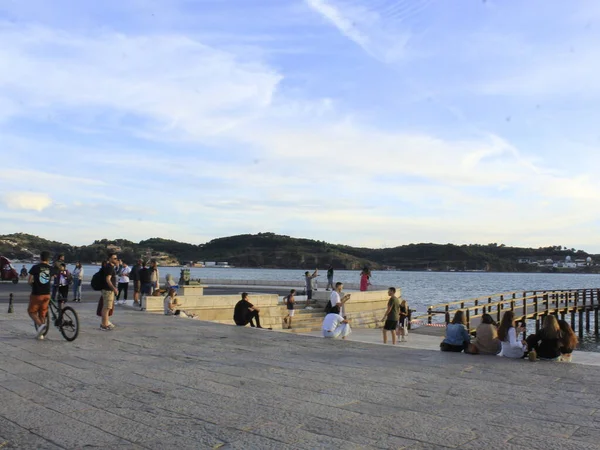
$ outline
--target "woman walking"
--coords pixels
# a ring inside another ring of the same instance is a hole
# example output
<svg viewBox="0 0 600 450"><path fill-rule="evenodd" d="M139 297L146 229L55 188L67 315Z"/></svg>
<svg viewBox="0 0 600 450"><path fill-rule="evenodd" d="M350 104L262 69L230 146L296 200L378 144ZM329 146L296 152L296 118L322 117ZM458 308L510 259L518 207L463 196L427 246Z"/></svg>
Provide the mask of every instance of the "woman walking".
<svg viewBox="0 0 600 450"><path fill-rule="evenodd" d="M371 271L368 267L364 267L360 275L360 291L367 291L368 287L370 284Z"/></svg>

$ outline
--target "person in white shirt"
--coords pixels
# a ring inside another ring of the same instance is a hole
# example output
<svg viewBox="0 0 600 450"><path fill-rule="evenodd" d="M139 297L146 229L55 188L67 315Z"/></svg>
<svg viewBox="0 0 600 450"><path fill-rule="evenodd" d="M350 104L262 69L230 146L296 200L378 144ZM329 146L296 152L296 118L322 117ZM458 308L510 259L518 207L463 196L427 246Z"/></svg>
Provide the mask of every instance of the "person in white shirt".
<svg viewBox="0 0 600 450"><path fill-rule="evenodd" d="M348 320L344 319L344 317L338 314L334 313L329 313L325 318L322 325L323 338L340 338L344 339L351 333L351 329Z"/></svg>
<svg viewBox="0 0 600 450"><path fill-rule="evenodd" d="M129 276L131 272L131 268L124 262L122 262L122 267L119 273L118 286L118 292L116 300L119 304L125 304L128 296ZM123 293L123 301L120 300L121 293Z"/></svg>
<svg viewBox="0 0 600 450"><path fill-rule="evenodd" d="M349 300L351 295L347 294L342 297L340 295L342 291L343 287L343 283L337 282L335 286L335 290L331 292L330 297L330 308L329 312L340 314L342 314L342 309L344 304Z"/></svg>
<svg viewBox="0 0 600 450"><path fill-rule="evenodd" d="M72 273L73 283L73 297L74 295L73 302L81 302L82 288L83 278L84 274L84 270L79 260L76 264L75 268Z"/></svg>

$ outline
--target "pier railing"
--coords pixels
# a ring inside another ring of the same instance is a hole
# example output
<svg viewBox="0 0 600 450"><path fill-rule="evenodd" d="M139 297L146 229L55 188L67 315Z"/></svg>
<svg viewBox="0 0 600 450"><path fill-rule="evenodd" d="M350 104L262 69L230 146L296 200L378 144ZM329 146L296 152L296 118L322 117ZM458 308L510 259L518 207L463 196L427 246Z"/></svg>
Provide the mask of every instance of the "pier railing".
<svg viewBox="0 0 600 450"><path fill-rule="evenodd" d="M469 330L473 332L484 314L489 314L499 323L504 312L510 310L514 312L516 321L535 320L536 331L540 329L542 317L552 314L558 316L564 320L570 318L572 328L582 336L584 331L590 332L591 324L590 314L594 315L593 327L595 335L599 335L600 288L586 289L551 290L537 291L514 291L429 306L426 315L422 315L414 319L427 320L427 324L439 323L442 316L445 323L449 323L453 314L459 310L464 310Z"/></svg>

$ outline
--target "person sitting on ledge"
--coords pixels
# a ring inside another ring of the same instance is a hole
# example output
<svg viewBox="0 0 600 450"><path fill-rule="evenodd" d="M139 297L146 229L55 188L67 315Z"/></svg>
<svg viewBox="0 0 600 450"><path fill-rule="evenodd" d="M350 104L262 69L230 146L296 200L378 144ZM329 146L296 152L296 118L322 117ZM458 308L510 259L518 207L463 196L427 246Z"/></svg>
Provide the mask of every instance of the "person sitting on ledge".
<svg viewBox="0 0 600 450"><path fill-rule="evenodd" d="M175 289L171 288L168 293L164 300L164 311L165 315L170 315L184 317L193 317L193 314L189 314L179 308L183 305L178 301L177 295L177 291Z"/></svg>
<svg viewBox="0 0 600 450"><path fill-rule="evenodd" d="M344 339L351 333L351 329L348 321L342 316L336 313L330 313L326 315L323 321L322 326L323 338L340 338Z"/></svg>
<svg viewBox="0 0 600 450"><path fill-rule="evenodd" d="M487 314L483 314L481 321L476 330L476 337L469 346L468 353L473 354L478 354L497 355L501 349L501 342L498 337L497 326L491 315Z"/></svg>
<svg viewBox="0 0 600 450"><path fill-rule="evenodd" d="M518 334L524 332L524 328L520 327L517 329L515 326L515 317L513 311L506 311L501 320L498 330L498 337L501 342L502 349L498 356L518 359L523 357L527 348L527 343L523 340L519 341Z"/></svg>
<svg viewBox="0 0 600 450"><path fill-rule="evenodd" d="M558 320L559 325L561 333L561 349L561 361L566 362L572 362L572 352L576 347L578 343L578 339L576 335L570 325L564 320Z"/></svg>
<svg viewBox="0 0 600 450"><path fill-rule="evenodd" d="M241 300L236 303L234 310L234 314L233 319L236 325L241 326L245 326L249 323L251 327L255 327L253 320L257 321L256 322L256 328L261 328L259 314L260 310L248 301L249 297L248 293L244 292L243 291Z"/></svg>
<svg viewBox="0 0 600 450"><path fill-rule="evenodd" d="M461 352L468 349L468 345L470 344L470 335L466 325L466 320L464 312L463 310L457 310L451 323L446 326L446 336L440 345L441 351L454 352Z"/></svg>
<svg viewBox="0 0 600 450"><path fill-rule="evenodd" d="M554 315L549 315L544 318L542 328L535 334L528 336L527 343L529 350L529 359L535 361L536 357L540 359L558 361L561 357L561 331L557 320Z"/></svg>

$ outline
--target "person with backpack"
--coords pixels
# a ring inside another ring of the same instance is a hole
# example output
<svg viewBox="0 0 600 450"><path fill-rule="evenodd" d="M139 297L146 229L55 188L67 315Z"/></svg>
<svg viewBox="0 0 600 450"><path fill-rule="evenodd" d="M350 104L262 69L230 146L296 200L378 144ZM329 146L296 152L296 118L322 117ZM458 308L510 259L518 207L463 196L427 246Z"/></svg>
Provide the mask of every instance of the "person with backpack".
<svg viewBox="0 0 600 450"><path fill-rule="evenodd" d="M284 298L287 309L287 316L283 320L286 325L288 330L292 328L292 318L294 317L295 309L294 311L295 300L295 296L296 290L291 288L290 294Z"/></svg>
<svg viewBox="0 0 600 450"><path fill-rule="evenodd" d="M110 331L116 327L109 320L110 311L114 308L115 297L118 293L115 266L118 262L117 253L110 253L108 256L108 260L101 270L102 270L103 278L104 282L101 291L103 304L102 313L102 321L100 327L101 331Z"/></svg>
<svg viewBox="0 0 600 450"><path fill-rule="evenodd" d="M139 303L136 305L143 309L143 300L145 296L152 295L152 286L151 269L147 267L147 263L144 261L140 270L139 269L140 292Z"/></svg>

